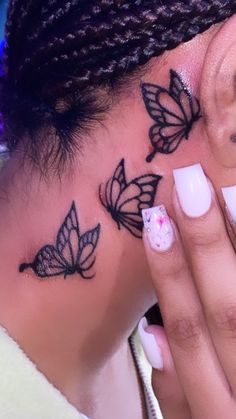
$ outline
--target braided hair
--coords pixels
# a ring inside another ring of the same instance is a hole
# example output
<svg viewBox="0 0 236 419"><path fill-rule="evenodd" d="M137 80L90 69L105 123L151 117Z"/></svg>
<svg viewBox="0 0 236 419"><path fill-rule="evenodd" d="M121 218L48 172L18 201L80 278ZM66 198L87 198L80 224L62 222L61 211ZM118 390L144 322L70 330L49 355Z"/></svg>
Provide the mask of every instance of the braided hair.
<svg viewBox="0 0 236 419"><path fill-rule="evenodd" d="M172 49L208 29L211 25L222 21L236 12L236 0L164 0L121 0L10 0L6 25L5 74L0 83L0 110L3 115L5 126L5 138L10 150L15 150L23 138L28 137L28 145L35 162L41 161L43 156L45 162L52 155L54 163L73 154L75 143L73 134L75 130L82 131L107 110L109 103L101 92L106 92L108 97L114 93L123 80L131 79L152 57L161 55L164 51Z"/></svg>

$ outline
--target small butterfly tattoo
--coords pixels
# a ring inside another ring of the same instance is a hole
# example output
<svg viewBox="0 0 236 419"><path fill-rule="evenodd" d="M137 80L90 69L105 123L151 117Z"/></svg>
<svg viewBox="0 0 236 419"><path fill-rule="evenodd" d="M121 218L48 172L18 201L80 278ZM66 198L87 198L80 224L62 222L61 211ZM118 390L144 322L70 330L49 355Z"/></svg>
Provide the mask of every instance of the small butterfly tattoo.
<svg viewBox="0 0 236 419"><path fill-rule="evenodd" d="M117 224L119 231L123 225L131 234L137 238L142 238L143 223L142 218L142 210L153 206L157 190L158 185L162 177L158 175L151 174L147 174L134 179L127 183L124 164L125 164L124 159L122 159L116 169L113 175L106 184L104 189L101 184L99 190L101 203L111 215L113 219Z"/></svg>
<svg viewBox="0 0 236 419"><path fill-rule="evenodd" d="M43 278L64 275L64 277L78 273L84 279L92 279L96 274L91 274L90 271L94 264L96 259L94 253L98 243L100 234L100 223L92 230L90 230L81 235L80 234L79 226L76 208L74 201L73 202L71 208L57 234L56 245L46 245L40 249L32 263L24 263L20 265L19 272L23 272L30 267L38 277Z"/></svg>
<svg viewBox="0 0 236 419"><path fill-rule="evenodd" d="M174 70L170 70L170 83L169 90L158 85L143 83L141 87L143 99L148 113L155 122L149 131L149 135L153 149L146 159L149 164L158 152L164 154L169 154L174 152L178 147L183 139L188 140L190 132L193 126L201 117L200 104L197 98L192 96L188 88L183 82L178 74Z"/></svg>

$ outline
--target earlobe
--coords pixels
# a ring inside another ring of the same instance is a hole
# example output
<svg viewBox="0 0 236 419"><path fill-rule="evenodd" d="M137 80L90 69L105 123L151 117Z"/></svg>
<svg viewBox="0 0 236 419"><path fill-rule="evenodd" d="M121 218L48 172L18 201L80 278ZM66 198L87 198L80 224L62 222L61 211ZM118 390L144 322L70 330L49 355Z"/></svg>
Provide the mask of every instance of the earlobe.
<svg viewBox="0 0 236 419"><path fill-rule="evenodd" d="M201 103L205 120L206 128L209 141L212 151L218 161L226 167L236 167L236 43L235 38L236 16L232 16L220 29L212 40L210 44L207 52L202 74L201 93Z"/></svg>

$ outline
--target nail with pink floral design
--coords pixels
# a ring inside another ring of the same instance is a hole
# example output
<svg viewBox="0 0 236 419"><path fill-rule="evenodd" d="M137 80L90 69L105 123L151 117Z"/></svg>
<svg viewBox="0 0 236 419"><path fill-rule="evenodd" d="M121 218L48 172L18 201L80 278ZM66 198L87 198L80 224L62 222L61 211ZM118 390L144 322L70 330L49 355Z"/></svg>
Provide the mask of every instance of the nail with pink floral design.
<svg viewBox="0 0 236 419"><path fill-rule="evenodd" d="M161 205L156 207L143 210L142 213L145 228L150 245L152 249L160 252L164 252L170 249L174 241L174 231L168 215L164 205Z"/></svg>

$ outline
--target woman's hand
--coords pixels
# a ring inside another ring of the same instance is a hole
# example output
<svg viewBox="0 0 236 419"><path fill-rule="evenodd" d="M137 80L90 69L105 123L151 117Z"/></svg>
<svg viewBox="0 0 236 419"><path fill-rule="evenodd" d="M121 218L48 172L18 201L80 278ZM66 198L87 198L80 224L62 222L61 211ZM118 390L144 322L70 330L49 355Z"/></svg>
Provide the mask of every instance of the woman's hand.
<svg viewBox="0 0 236 419"><path fill-rule="evenodd" d="M236 255L226 230L224 219L212 187L204 175L200 165L175 171L175 185L173 197L177 228L168 217L163 206L143 212L145 228L144 241L152 276L164 322L165 330L157 326L149 326L145 331L155 336L156 353L150 345L150 339L145 339L146 334L141 321L139 328L145 351L154 367L153 374L153 387L161 407L165 419L236 419Z"/></svg>

